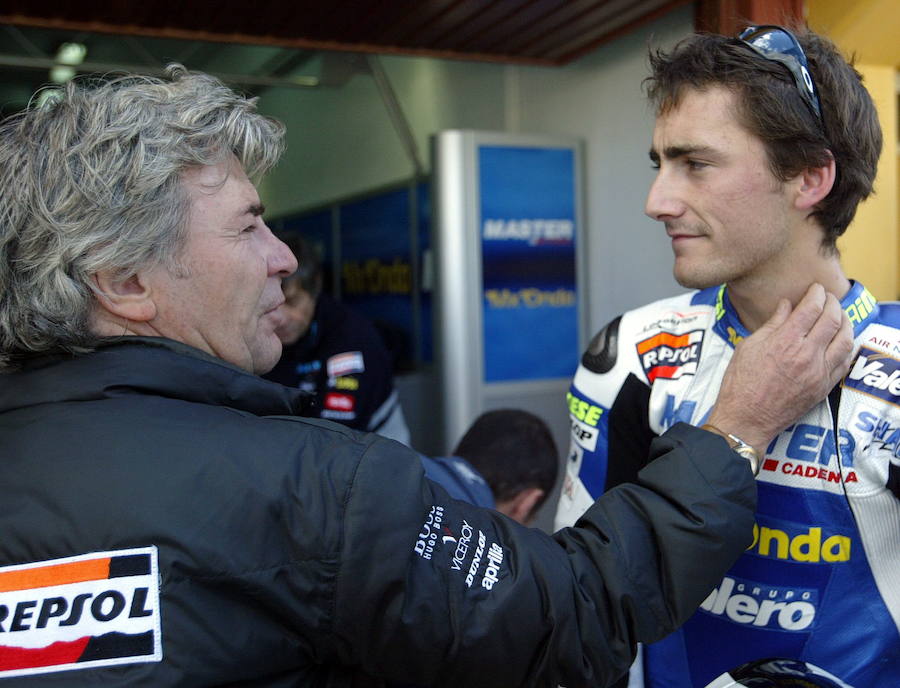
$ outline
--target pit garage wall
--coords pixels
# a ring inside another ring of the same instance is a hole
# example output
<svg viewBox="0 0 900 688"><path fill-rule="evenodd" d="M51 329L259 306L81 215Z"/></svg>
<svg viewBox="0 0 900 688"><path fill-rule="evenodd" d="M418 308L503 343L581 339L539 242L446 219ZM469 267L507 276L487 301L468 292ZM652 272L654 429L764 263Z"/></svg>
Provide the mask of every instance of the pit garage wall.
<svg viewBox="0 0 900 688"><path fill-rule="evenodd" d="M856 217L838 244L846 274L862 280L879 300L894 300L900 298L900 211L898 207L898 177L898 86L897 71L900 66L900 43L897 39L897 30L900 25L900 4L893 0L860 0L850 3L840 0L807 0L808 23L813 29L827 34L845 55L852 55L877 108L884 136L884 145L878 169L874 195L861 204Z"/></svg>
<svg viewBox="0 0 900 688"><path fill-rule="evenodd" d="M428 140L437 131L457 128L574 136L585 141L585 199L588 254L586 284L588 334L595 331L621 311L680 290L671 277L671 252L658 224L642 216L644 198L653 176L646 154L654 121L639 87L646 73L647 45L668 46L693 31L693 7L685 6L565 67L539 68L394 57L381 59L412 129L420 152L427 165ZM289 124L287 157L261 187L261 194L273 216L288 214L409 179L413 171L370 78L357 75L344 89L324 92L266 92L261 99L261 108ZM897 101L893 81L900 58L895 37L900 11L895 0L863 0L851 4L836 0L807 0L807 11L812 28L826 31L846 53L858 52L860 68L875 96L885 131L885 151L877 182L877 195L863 206L841 245L847 273L862 277L879 298L896 298L898 292L897 129ZM415 374L401 376L397 382L417 447L432 454L444 450L433 439L442 436L441 420L434 410L435 379L427 368Z"/></svg>
<svg viewBox="0 0 900 688"><path fill-rule="evenodd" d="M640 85L647 72L646 54L649 45L670 45L693 30L693 8L686 5L562 68L523 67L419 58L383 57L382 62L414 134L423 163L427 169L430 137L445 129L469 129L565 135L585 140L585 203L590 246L589 329L595 330L622 310L668 294L677 288L671 276L671 253L660 226L643 215L644 197L654 174L647 157L654 119L644 100ZM259 187L269 216L283 216L409 179L414 172L370 78L359 74L339 91L267 91L260 99L261 110L284 121L288 127L286 157Z"/></svg>
<svg viewBox="0 0 900 688"><path fill-rule="evenodd" d="M585 288L588 337L621 311L680 290L671 277L671 254L661 226L642 215L644 198L653 174L647 155L654 120L641 91L648 45L670 45L693 30L693 9L687 5L563 68L535 68L383 56L382 62L410 125L427 167L430 136L443 129L473 129L535 134L560 134L584 140L584 199L587 253ZM259 188L269 216L283 216L411 178L413 169L393 129L371 79L360 74L341 90L307 93L268 91L260 100L261 109L288 124L287 157ZM428 454L444 452L442 419L436 412L437 375L428 367L396 379L415 447ZM559 408L547 408L563 459L566 448L565 398L559 398ZM554 494L539 516L537 526L549 528L557 499ZM459 438L447 438L450 447Z"/></svg>

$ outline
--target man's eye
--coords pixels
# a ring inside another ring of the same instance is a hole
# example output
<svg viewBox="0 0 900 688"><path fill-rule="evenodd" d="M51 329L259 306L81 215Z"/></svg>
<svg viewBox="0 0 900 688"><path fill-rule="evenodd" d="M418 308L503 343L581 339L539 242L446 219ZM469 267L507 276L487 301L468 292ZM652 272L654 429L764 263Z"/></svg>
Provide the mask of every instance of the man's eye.
<svg viewBox="0 0 900 688"><path fill-rule="evenodd" d="M252 232L256 230L257 226L254 224L255 225L250 225L246 227L242 230L242 233L247 233Z"/></svg>
<svg viewBox="0 0 900 688"><path fill-rule="evenodd" d="M660 165L659 161L651 161L651 169L659 171L658 170L660 169Z"/></svg>
<svg viewBox="0 0 900 688"><path fill-rule="evenodd" d="M706 163L694 160L688 160L686 163L691 170L699 170L704 168L709 165Z"/></svg>

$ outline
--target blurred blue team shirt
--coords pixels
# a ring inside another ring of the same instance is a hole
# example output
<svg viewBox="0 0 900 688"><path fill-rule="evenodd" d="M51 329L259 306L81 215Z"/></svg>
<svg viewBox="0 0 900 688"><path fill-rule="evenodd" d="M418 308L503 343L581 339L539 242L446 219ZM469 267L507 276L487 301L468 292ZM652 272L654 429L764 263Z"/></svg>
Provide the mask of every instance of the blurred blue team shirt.
<svg viewBox="0 0 900 688"><path fill-rule="evenodd" d="M482 507L495 508L495 502L491 489L485 480L471 464L461 457L432 457L420 456L427 478L443 487L451 497Z"/></svg>

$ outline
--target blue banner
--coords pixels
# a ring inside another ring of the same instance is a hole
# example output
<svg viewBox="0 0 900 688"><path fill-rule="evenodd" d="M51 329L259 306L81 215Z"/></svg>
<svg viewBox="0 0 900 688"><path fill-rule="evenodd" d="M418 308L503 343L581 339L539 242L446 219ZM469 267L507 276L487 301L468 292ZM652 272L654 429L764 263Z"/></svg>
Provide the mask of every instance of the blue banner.
<svg viewBox="0 0 900 688"><path fill-rule="evenodd" d="M578 361L578 315L576 277L576 211L575 154L571 148L481 146L478 151L483 291L484 374L486 383L566 377L573 375Z"/></svg>
<svg viewBox="0 0 900 688"><path fill-rule="evenodd" d="M401 360L410 360L413 332L412 283L409 207L409 189L399 189L345 204L340 207L341 249L341 296L343 301L365 315L376 323L392 348L403 347L399 353Z"/></svg>

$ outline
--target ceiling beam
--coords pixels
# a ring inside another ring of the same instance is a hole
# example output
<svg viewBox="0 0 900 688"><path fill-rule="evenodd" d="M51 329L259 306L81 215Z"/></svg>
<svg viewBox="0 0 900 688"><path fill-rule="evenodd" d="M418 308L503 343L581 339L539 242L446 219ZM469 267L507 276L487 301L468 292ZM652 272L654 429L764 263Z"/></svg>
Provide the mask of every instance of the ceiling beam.
<svg viewBox="0 0 900 688"><path fill-rule="evenodd" d="M212 72L207 72L226 83L249 86L270 87L313 88L326 85L322 83L318 77L310 76L287 76L271 77L260 75ZM165 68L136 64L87 61L71 67L78 73L122 73L161 76L165 73ZM18 69L47 70L59 64L55 58L45 57L30 57L0 53L0 67L10 67Z"/></svg>
<svg viewBox="0 0 900 688"><path fill-rule="evenodd" d="M88 21L32 16L21 14L0 14L0 24L5 24L71 31L79 31L192 41L204 41L252 45L263 45L314 51L358 52L372 54L412 56L540 66L558 66L559 62L555 60L521 56L513 54L503 54L395 46L367 42L351 43L335 40L306 39L301 37L287 38L262 34L224 33L169 27L162 28L129 24L119 24L101 21Z"/></svg>
<svg viewBox="0 0 900 688"><path fill-rule="evenodd" d="M791 25L804 23L804 0L698 0L696 5L695 26L697 30L733 36L748 25L763 24Z"/></svg>

